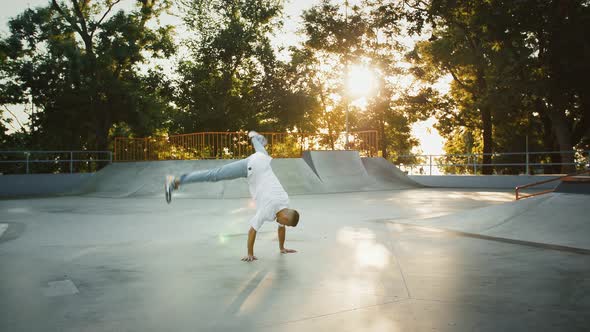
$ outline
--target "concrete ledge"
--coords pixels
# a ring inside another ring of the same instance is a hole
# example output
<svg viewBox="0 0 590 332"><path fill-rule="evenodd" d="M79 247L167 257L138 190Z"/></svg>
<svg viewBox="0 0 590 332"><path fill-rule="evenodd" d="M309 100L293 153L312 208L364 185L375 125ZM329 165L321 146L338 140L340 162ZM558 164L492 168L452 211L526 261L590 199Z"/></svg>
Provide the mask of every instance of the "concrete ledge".
<svg viewBox="0 0 590 332"><path fill-rule="evenodd" d="M522 175L479 175L475 176L471 175L411 175L410 178L415 181L426 186L433 187L456 188L483 188L512 189L519 186L560 177L560 175L551 176L543 175L534 176ZM560 182L556 181L533 187L536 189L554 189Z"/></svg>
<svg viewBox="0 0 590 332"><path fill-rule="evenodd" d="M63 194L69 193L76 189L85 181L94 175L94 173L75 173L71 174L39 174L17 175L0 175L0 198L18 197L27 196L39 196Z"/></svg>

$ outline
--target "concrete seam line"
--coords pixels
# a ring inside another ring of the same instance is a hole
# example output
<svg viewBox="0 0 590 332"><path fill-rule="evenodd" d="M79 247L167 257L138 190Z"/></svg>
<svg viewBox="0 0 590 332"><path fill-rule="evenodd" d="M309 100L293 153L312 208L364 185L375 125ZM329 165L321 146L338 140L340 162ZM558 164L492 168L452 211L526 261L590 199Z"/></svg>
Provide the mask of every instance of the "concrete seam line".
<svg viewBox="0 0 590 332"><path fill-rule="evenodd" d="M409 299L413 299L409 288L401 265L401 261L396 253L395 245L392 241L392 239L388 240L394 258L395 258L399 272L402 278L407 295Z"/></svg>
<svg viewBox="0 0 590 332"><path fill-rule="evenodd" d="M540 197L544 199L539 199L537 203L536 201L535 204L526 208L512 216L509 217L497 224L482 230L482 232L486 232L503 225L509 222L517 217L519 217L523 215L533 209L536 208L544 203L548 198L552 197L553 196L549 196L547 197Z"/></svg>
<svg viewBox="0 0 590 332"><path fill-rule="evenodd" d="M392 304L410 300L412 300L408 298L404 298L400 299L392 300L370 305L357 307L329 313L321 315L306 317L300 319L289 321L271 324L266 324L260 326L262 327L266 327L296 323L305 321L318 318L326 317L343 313L351 312L364 309Z"/></svg>
<svg viewBox="0 0 590 332"><path fill-rule="evenodd" d="M444 232L458 236L474 238L491 241L508 243L511 244L533 247L544 249L568 252L583 255L590 255L590 249L579 248L575 247L553 244L522 240L519 240L473 233L465 232L442 228L401 223L391 221L391 222L379 220L382 222L386 222L410 228L426 230L434 230Z"/></svg>

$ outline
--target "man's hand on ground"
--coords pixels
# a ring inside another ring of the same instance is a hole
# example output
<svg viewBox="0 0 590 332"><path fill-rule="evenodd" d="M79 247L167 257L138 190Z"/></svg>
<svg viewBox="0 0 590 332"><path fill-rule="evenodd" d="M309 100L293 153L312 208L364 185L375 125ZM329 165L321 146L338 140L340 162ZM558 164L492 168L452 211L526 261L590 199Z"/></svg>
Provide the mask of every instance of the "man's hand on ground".
<svg viewBox="0 0 590 332"><path fill-rule="evenodd" d="M258 259L257 258L257 257L253 255L249 255L244 257L240 260L247 262L251 262Z"/></svg>
<svg viewBox="0 0 590 332"><path fill-rule="evenodd" d="M279 251L283 254L290 253L296 253L297 251L293 249L290 249L284 248Z"/></svg>

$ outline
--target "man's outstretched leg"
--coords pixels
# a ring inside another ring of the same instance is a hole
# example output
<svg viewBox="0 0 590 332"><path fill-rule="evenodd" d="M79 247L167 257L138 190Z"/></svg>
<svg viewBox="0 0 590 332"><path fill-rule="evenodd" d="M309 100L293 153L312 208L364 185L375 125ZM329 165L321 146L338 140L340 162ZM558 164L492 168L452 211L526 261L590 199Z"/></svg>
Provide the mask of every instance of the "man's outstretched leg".
<svg viewBox="0 0 590 332"><path fill-rule="evenodd" d="M188 183L201 182L215 182L224 180L228 180L247 177L248 159L242 159L222 166L217 168L206 170L191 172L193 173L184 174L179 177L167 176L165 182L165 195L167 203L170 203L172 198L172 191L179 189L180 185ZM267 145L267 141L265 137L254 131L250 131L248 134L256 152L268 154L264 146Z"/></svg>
<svg viewBox="0 0 590 332"><path fill-rule="evenodd" d="M168 176L166 177L165 186L165 194L167 203L171 202L173 191L179 189L180 186L188 183L205 182L215 182L247 177L247 159L243 159L222 166L217 168L197 171L181 175L180 177Z"/></svg>
<svg viewBox="0 0 590 332"><path fill-rule="evenodd" d="M265 153L263 154L269 155L265 148L267 144L267 139L262 135L255 131L251 131L247 134L251 140L251 142L256 152Z"/></svg>

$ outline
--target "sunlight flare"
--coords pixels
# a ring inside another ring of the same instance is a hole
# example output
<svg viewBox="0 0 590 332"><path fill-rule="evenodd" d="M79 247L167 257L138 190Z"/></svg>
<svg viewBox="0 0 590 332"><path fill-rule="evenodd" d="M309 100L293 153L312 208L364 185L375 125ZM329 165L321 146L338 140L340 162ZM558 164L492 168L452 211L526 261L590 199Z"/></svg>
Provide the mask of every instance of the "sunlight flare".
<svg viewBox="0 0 590 332"><path fill-rule="evenodd" d="M360 65L352 65L348 70L348 75L346 84L349 96L353 99L358 99L363 98L368 96L376 91L377 83L375 78L374 71L370 68L366 66Z"/></svg>

